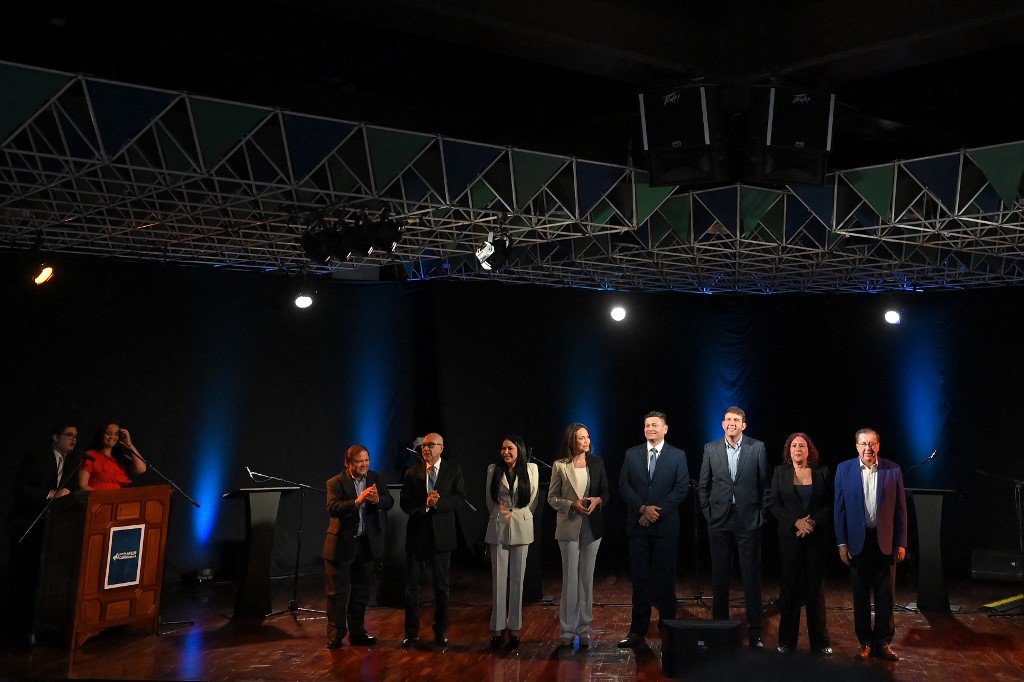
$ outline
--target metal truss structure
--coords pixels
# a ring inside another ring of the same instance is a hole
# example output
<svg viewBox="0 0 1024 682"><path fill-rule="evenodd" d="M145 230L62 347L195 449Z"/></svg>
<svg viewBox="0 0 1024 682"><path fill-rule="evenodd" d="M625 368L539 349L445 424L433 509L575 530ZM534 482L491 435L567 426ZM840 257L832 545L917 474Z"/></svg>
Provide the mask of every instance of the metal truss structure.
<svg viewBox="0 0 1024 682"><path fill-rule="evenodd" d="M1024 142L829 174L823 186L760 187L736 185L697 191L650 185L644 170L280 111L0 62L0 248L263 270L306 271L324 276L386 271L399 278L482 280L607 289L713 293L847 292L1010 285L1024 283L1024 203L1021 198ZM394 252L312 264L299 242L310 225L345 225L358 216L375 217L387 212L405 228ZM507 267L484 271L473 254L490 232L504 229L513 242Z"/></svg>

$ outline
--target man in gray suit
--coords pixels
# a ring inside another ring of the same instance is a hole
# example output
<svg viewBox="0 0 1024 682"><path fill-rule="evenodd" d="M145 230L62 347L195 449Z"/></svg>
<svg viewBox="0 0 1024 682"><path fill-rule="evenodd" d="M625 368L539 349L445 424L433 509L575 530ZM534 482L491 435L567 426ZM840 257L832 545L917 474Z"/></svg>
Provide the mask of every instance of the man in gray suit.
<svg viewBox="0 0 1024 682"><path fill-rule="evenodd" d="M742 434L746 427L745 414L741 408L733 406L726 411L722 425L725 437L705 445L698 489L702 511L708 523L713 575L713 618L717 620L729 619L729 591L734 553L738 553L744 593L750 647L757 649L764 648L761 636L762 606L760 573L761 555L761 528L765 519L770 486L764 443Z"/></svg>
<svg viewBox="0 0 1024 682"><path fill-rule="evenodd" d="M361 445L353 445L346 451L346 470L327 481L327 509L330 521L322 555L325 561L325 579L327 598L328 649L341 648L347 630L351 644L371 645L376 643L376 638L366 632L364 620L371 589L373 560L383 556L385 530L382 513L392 508L394 502L383 474L369 469L370 457L367 448Z"/></svg>
<svg viewBox="0 0 1024 682"><path fill-rule="evenodd" d="M627 506L627 527L633 588L631 625L627 636L617 644L623 648L634 648L644 643L651 616L653 600L658 609L659 623L676 618L676 602L675 585L680 523L679 507L688 494L689 476L685 452L668 444L664 439L668 431L667 416L661 412L651 412L646 415L644 423L645 444L627 449L619 479L619 491Z"/></svg>

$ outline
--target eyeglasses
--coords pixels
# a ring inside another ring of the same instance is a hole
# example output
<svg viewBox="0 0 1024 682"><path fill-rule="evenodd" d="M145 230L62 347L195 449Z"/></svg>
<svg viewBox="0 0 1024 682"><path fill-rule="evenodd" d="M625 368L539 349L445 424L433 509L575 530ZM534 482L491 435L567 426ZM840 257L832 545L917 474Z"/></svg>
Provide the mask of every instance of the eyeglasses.
<svg viewBox="0 0 1024 682"><path fill-rule="evenodd" d="M877 440L872 442L861 442L857 443L857 447L861 448L865 448L869 447L873 449L878 447L879 443Z"/></svg>
<svg viewBox="0 0 1024 682"><path fill-rule="evenodd" d="M72 439L77 439L78 435L75 433L63 433L62 432L61 437Z"/></svg>
<svg viewBox="0 0 1024 682"><path fill-rule="evenodd" d="M425 442L421 444L421 448L428 449L432 449L436 447L443 447L443 443Z"/></svg>

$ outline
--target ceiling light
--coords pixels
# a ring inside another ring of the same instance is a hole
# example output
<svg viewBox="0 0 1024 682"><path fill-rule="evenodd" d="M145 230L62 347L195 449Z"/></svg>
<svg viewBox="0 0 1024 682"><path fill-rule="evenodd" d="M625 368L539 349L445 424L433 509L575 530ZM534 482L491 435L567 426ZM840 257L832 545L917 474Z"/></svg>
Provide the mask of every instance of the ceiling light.
<svg viewBox="0 0 1024 682"><path fill-rule="evenodd" d="M307 292L301 292L296 297L294 301L295 306L301 309L309 308L313 303L313 298L311 294Z"/></svg>
<svg viewBox="0 0 1024 682"><path fill-rule="evenodd" d="M501 269L507 264L510 244L510 237L505 233L500 233L495 239L494 232L489 232L486 241L476 252L476 256L481 266L484 270Z"/></svg>
<svg viewBox="0 0 1024 682"><path fill-rule="evenodd" d="M625 319L626 315L626 309L620 306L617 306L611 309L610 314L611 318L616 322L620 322Z"/></svg>
<svg viewBox="0 0 1024 682"><path fill-rule="evenodd" d="M54 275L55 271L54 267L50 264L46 263L41 263L35 271L33 275L33 282L37 285L41 285L51 280Z"/></svg>
<svg viewBox="0 0 1024 682"><path fill-rule="evenodd" d="M901 323L901 314L899 310L894 309L890 309L885 312L884 317L885 320L888 324L897 325Z"/></svg>

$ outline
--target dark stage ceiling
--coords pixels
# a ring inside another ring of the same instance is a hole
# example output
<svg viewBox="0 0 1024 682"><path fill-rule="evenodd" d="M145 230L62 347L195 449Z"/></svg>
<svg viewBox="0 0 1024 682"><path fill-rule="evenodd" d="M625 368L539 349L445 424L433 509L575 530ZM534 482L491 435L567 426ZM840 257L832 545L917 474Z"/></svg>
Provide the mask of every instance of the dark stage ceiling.
<svg viewBox="0 0 1024 682"><path fill-rule="evenodd" d="M1024 126L1014 94L1024 43L1024 4L1017 2L689 2L533 1L228 2L168 4L43 2L21 10L0 46L0 196L0 247L24 252L34 245L60 253L328 274L346 277L485 279L587 287L704 292L813 292L1000 285L1020 283L1021 175ZM692 187L656 187L647 174L637 93L693 83L718 84L725 93L723 116L733 131L750 124L744 101L750 87L775 83L836 93L833 145L824 185L753 182L744 175ZM359 217L374 221L386 210L406 228L395 252L310 264L298 240L307 227L331 232ZM488 233L504 225L513 243L507 268L484 272L473 255Z"/></svg>

